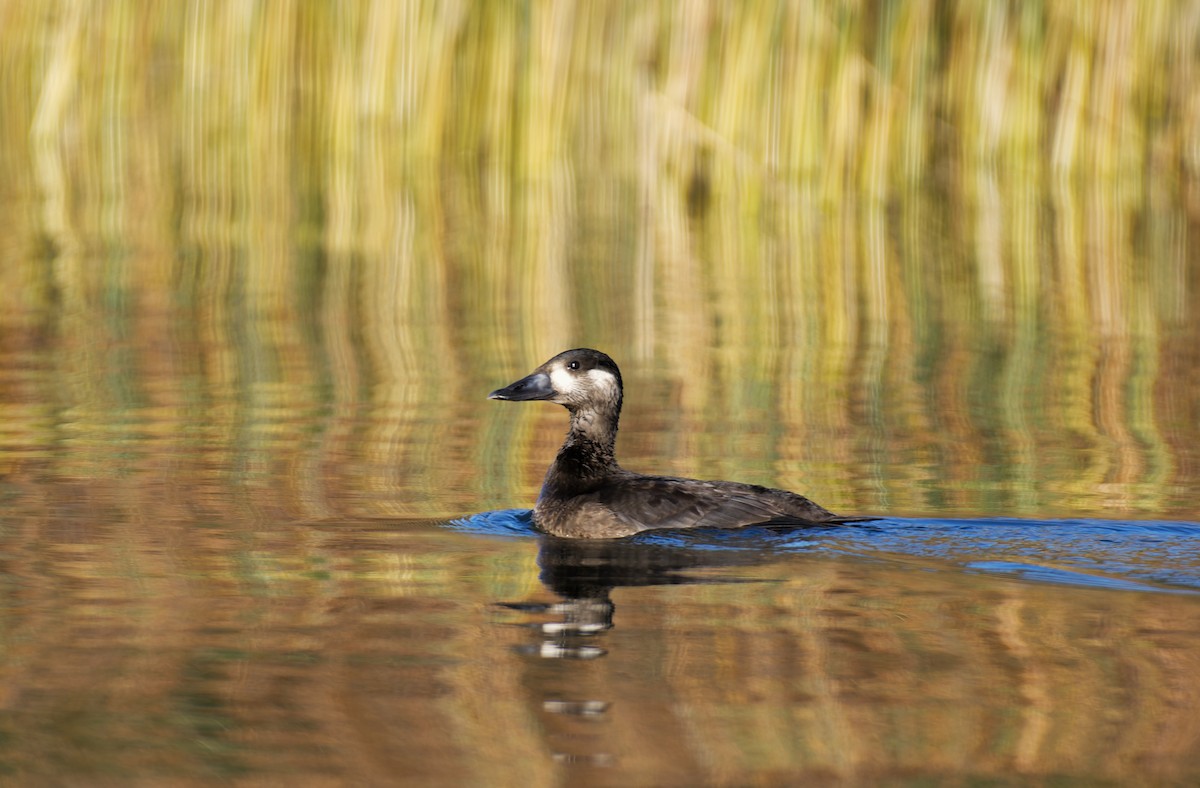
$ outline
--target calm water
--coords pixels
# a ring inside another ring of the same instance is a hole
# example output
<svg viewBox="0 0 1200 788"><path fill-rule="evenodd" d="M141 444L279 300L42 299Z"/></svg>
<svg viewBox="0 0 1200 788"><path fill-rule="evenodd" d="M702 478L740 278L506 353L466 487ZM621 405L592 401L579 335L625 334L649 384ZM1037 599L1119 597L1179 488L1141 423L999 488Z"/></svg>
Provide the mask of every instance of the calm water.
<svg viewBox="0 0 1200 788"><path fill-rule="evenodd" d="M1117 0L1083 10L1063 3L275 3L107 1L103 3L0 3L0 784L10 785L515 785L1200 785L1200 112L1200 14L1181 0ZM798 490L838 513L877 515L873 523L821 529L646 534L620 543L568 544L533 534L528 511L566 426L561 408L484 399L558 351L598 346L620 363L627 389L617 454L631 470L762 483Z"/></svg>
<svg viewBox="0 0 1200 788"><path fill-rule="evenodd" d="M566 425L556 405L487 402L485 393L524 374L547 355L473 337L421 349L430 326L403 310L389 327L326 306L264 314L203 287L194 305L82 275L82 285L7 314L0 340L3 421L0 493L1 773L15 784L720 785L822 783L1033 782L1191 784L1200 778L1200 523L1196 513L1198 431L1192 323L1165 320L1153 342L1131 333L1066 340L1049 329L1038 344L963 321L925 344L863 335L850 344L754 342L731 335L640 355L627 333L599 318L556 343L613 345L628 387L618 454L633 469L775 484L801 490L838 512L880 515L876 522L838 528L649 534L617 544L579 545L537 537L527 511ZM497 305L440 326L447 336L503 314ZM319 304L334 269L299 301Z"/></svg>
<svg viewBox="0 0 1200 788"><path fill-rule="evenodd" d="M1162 318L1156 333L1060 335L1058 322L990 326L946 317L943 328L885 317L895 335L826 344L822 331L779 341L780 317L761 343L730 328L641 352L631 334L599 312L568 332L550 328L527 354L482 327L506 314L504 298L432 323L402 304L391 324L359 316L333 301L336 265L269 314L202 280L194 293L123 284L82 265L66 271L46 302L32 297L5 315L0 333L0 676L0 774L15 784L650 785L1025 783L1191 784L1200 779L1200 475L1194 322ZM564 544L532 534L527 511L566 425L557 406L487 402L485 393L524 374L556 349L585 342L609 349L623 366L628 394L617 451L631 469L776 484L803 491L837 512L880 515L870 524L817 530L655 534L607 545ZM197 259L197 277L224 270L220 255ZM712 317L726 309L716 295L698 315ZM657 317L687 323L700 317L663 310ZM571 290L586 304L588 283Z"/></svg>
<svg viewBox="0 0 1200 788"><path fill-rule="evenodd" d="M657 533L615 543L581 544L539 537L522 507L472 513L489 501L528 502L566 420L556 406L486 403L482 384L470 401L427 402L423 413L368 403L294 405L297 391L180 393L153 372L108 381L163 400L105 412L47 406L51 380L78 383L52 339L5 364L12 414L0 517L5 722L0 769L22 784L294 783L298 784L669 785L825 782L916 784L953 780L1187 784L1200 777L1200 525L1175 518L884 517L875 522L821 529ZM676 416L643 402L632 407L624 443L638 456L669 439L725 445L719 431L688 437L661 426ZM735 443L747 456L717 470L773 482L771 467L752 453L766 427ZM529 472L511 466L503 449L525 418L531 420ZM851 489L884 484L853 463L837 467ZM91 344L79 352L153 357L154 348L136 344L114 350ZM705 467L713 460L672 454L648 466ZM174 347L164 357L182 365L186 354ZM998 491L982 484L975 505Z"/></svg>

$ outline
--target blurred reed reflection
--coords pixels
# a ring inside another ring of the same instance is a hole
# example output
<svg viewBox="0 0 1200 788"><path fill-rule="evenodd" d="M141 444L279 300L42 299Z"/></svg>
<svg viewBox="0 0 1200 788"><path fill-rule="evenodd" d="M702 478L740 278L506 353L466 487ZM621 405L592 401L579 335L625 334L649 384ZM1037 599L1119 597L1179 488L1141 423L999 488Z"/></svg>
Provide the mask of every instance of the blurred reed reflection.
<svg viewBox="0 0 1200 788"><path fill-rule="evenodd" d="M815 218L812 233L796 239L785 229L738 233L745 239L775 246L771 262L740 254L729 270L757 271L762 280L662 266L656 274L664 299L654 324L639 324L620 282L635 281L627 260L612 249L608 266L574 265L568 294L553 308L518 293L489 297L468 272L448 263L441 301L425 299L391 280L390 259L325 261L282 309L268 308L222 278L220 257L196 252L190 282L179 292L109 281L104 257L73 268L15 257L9 270L56 272L41 282L52 302L20 301L5 313L0 348L8 464L39 457L65 477L106 477L143 455L151 475L171 474L155 460L158 452L205 452L218 467L261 478L274 504L299 516L440 516L531 501L561 433L562 414L550 408L517 413L490 408L482 395L540 358L576 344L600 345L618 359L629 380L620 456L635 470L754 480L799 489L837 511L906 513L1098 514L1192 517L1197 468L1197 332L1193 296L1197 268L1144 249L1102 269L1078 264L1085 251L1040 249L1013 284L979 287L969 277L973 259L950 244L958 217L950 204L929 199L895 213L866 211L833 226ZM866 290L817 278L854 260L818 251L832 246L852 256L860 246L883 255L869 266L883 277ZM1038 214L1060 234L1087 218L1056 214L1076 203ZM540 317L549 308L574 325L568 332L549 329ZM801 248L811 243L825 263L810 266ZM713 216L697 232L719 231L723 220ZM642 328L655 338L642 358ZM518 343L544 347L536 356L517 349ZM777 204L781 219L804 215ZM1096 223L1113 221L1100 203ZM914 226L932 229L905 241ZM1143 238L1159 234L1151 219ZM526 327L499 328L512 318Z"/></svg>
<svg viewBox="0 0 1200 788"><path fill-rule="evenodd" d="M1196 112L1200 19L1185 1L1112 2L1090 15L1043 7L806 5L736 9L715 5L368 3L260 8L222 1L143 7L121 0L103 5L13 5L0 35L6 115L0 126L0 197L6 207L0 273L6 375L7 438L18 456L70 445L64 475L105 474L112 446L153 431L158 448L211 447L223 467L260 475L278 507L304 516L445 515L528 500L546 459L548 417L476 410L478 392L569 345L601 346L633 374L623 455L687 474L739 476L745 462L760 481L802 489L838 511L1189 514L1197 473L1197 286Z"/></svg>

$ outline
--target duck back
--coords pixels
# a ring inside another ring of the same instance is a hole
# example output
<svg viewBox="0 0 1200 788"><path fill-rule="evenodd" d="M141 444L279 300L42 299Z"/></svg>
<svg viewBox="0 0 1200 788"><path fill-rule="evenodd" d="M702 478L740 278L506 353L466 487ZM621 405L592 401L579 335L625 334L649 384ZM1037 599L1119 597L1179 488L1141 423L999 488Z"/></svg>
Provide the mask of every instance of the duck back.
<svg viewBox="0 0 1200 788"><path fill-rule="evenodd" d="M554 535L570 537L611 538L631 535L646 530L702 527L719 528L736 528L754 524L792 524L837 523L845 520L801 495L785 490L728 481L713 481L637 474L622 470L587 490L568 496L556 494L556 488L544 489L534 509L534 521L538 528Z"/></svg>

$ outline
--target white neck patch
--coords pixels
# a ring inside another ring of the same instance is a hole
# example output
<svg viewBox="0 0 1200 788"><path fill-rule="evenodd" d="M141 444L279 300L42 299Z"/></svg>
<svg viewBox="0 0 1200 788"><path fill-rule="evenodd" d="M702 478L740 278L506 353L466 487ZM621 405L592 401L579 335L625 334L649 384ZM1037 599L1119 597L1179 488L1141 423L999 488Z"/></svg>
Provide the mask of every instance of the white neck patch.
<svg viewBox="0 0 1200 788"><path fill-rule="evenodd" d="M603 369L595 368L588 371L587 375L597 389L611 396L615 396L617 391L617 381L614 375Z"/></svg>

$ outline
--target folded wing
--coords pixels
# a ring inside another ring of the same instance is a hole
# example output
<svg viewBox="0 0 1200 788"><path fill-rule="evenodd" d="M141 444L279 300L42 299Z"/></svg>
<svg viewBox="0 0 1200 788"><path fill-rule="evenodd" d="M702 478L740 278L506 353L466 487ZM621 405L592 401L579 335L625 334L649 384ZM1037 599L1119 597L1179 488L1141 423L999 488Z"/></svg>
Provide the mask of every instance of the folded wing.
<svg viewBox="0 0 1200 788"><path fill-rule="evenodd" d="M787 491L733 482L717 482L667 477L631 476L587 496L609 509L612 515L636 531L653 529L702 527L731 528L766 522L816 523L839 522L840 518L804 497Z"/></svg>

